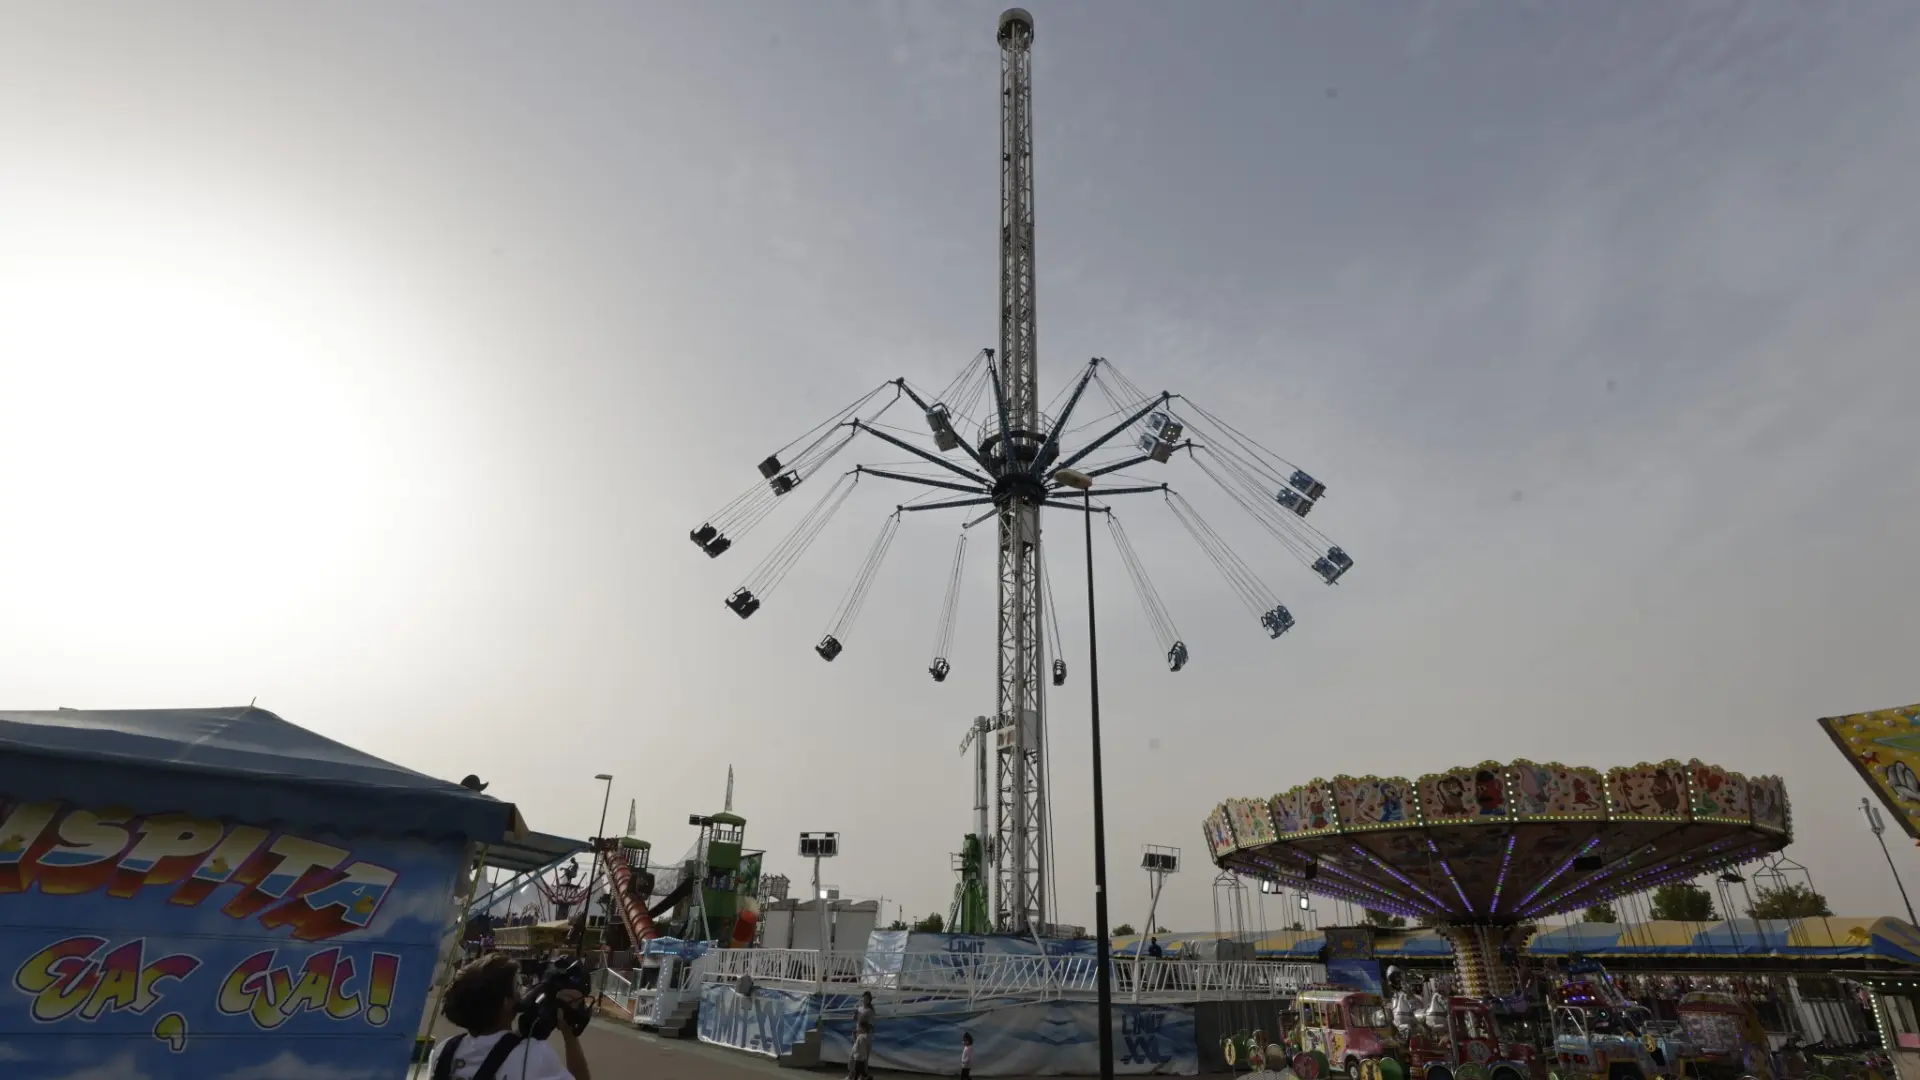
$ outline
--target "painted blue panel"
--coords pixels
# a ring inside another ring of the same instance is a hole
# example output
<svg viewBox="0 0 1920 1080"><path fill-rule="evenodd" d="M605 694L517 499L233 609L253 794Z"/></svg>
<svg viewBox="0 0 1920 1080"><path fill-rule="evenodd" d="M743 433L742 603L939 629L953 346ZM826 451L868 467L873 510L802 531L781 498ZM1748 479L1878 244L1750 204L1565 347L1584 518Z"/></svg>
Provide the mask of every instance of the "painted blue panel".
<svg viewBox="0 0 1920 1080"><path fill-rule="evenodd" d="M0 1075L53 1079L71 1076L384 1077L405 1071L422 1018L440 936L448 924L464 846L398 838L347 838L325 833L292 833L216 818L0 799L0 1054Z"/></svg>
<svg viewBox="0 0 1920 1080"><path fill-rule="evenodd" d="M986 1008L935 1008L911 1015L886 1015L876 1021L870 1065L875 1069L952 1075L959 1071L962 1033L974 1036L974 1076L1094 1075L1098 1073L1098 1010L1093 1002L1051 1001ZM1185 1006L1114 1005L1114 1052L1116 1073L1126 1075L1197 1075L1198 1060L1193 1011ZM829 1019L822 1031L822 1060L845 1063L850 1053L852 1021Z"/></svg>

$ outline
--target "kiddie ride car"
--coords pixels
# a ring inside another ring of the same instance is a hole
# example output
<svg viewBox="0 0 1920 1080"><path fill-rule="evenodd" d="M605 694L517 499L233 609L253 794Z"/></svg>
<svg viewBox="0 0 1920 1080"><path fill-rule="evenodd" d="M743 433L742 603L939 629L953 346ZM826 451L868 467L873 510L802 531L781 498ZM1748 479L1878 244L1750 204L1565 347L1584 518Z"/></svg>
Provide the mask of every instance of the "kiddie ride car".
<svg viewBox="0 0 1920 1080"><path fill-rule="evenodd" d="M1339 1068L1352 1080L1373 1080L1376 1072L1389 1080L1401 1080L1408 1057L1406 1047L1392 1026L1386 1006L1378 994L1339 987L1318 987L1302 990L1295 1001L1299 1016L1291 1064L1297 1080L1320 1080L1333 1068Z"/></svg>
<svg viewBox="0 0 1920 1080"><path fill-rule="evenodd" d="M1646 1080L1658 1076L1677 1076L1684 1057L1671 1042L1665 1041L1651 1029L1651 1012L1608 992L1604 986L1588 980L1572 980L1553 991L1551 1005L1554 1071L1561 1080Z"/></svg>
<svg viewBox="0 0 1920 1080"><path fill-rule="evenodd" d="M1546 1080L1546 1070L1536 1047L1524 1040L1504 1036L1490 1003L1481 999L1455 996L1449 1000L1447 1031L1443 1036L1416 1034L1409 1042L1410 1064L1409 1073L1413 1080Z"/></svg>

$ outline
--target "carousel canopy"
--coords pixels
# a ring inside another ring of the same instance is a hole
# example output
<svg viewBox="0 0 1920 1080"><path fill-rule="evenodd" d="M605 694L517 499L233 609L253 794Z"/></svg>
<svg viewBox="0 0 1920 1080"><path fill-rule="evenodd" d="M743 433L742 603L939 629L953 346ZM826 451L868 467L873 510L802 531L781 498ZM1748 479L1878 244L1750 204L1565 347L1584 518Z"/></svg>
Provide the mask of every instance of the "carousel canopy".
<svg viewBox="0 0 1920 1080"><path fill-rule="evenodd" d="M1776 852L1792 839L1785 785L1776 777L1748 778L1715 765L1675 762L1602 770L1523 761L1489 762L1417 778L1336 777L1299 786L1270 798L1234 799L1220 805L1204 824L1210 852L1220 867L1381 911L1451 923L1522 923L1710 873Z"/></svg>
<svg viewBox="0 0 1920 1080"><path fill-rule="evenodd" d="M1840 960L1920 966L1920 928L1895 918L1834 916L1794 920L1737 920L1718 922L1575 923L1562 928L1545 928L1528 943L1526 954L1536 957L1587 956L1595 959L1662 956L1687 959L1774 958L1789 960ZM1429 928L1373 930L1371 958L1384 961L1448 961L1453 951L1444 937ZM1325 932L1316 930L1244 936L1260 960L1317 963L1327 943ZM1183 956L1198 951L1200 944L1233 935L1197 932L1160 935L1160 942L1167 956ZM1143 946L1140 938L1123 937L1115 939L1115 955L1132 955Z"/></svg>

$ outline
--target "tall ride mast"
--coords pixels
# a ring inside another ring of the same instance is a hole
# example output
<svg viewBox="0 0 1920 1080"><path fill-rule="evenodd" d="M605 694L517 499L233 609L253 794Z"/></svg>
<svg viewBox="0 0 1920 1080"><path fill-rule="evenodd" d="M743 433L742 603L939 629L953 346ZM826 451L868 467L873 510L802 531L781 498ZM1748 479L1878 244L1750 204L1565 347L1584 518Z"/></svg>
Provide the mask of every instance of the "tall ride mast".
<svg viewBox="0 0 1920 1080"><path fill-rule="evenodd" d="M997 812L994 851L994 916L999 929L1017 934L1043 930L1048 921L1047 856L1049 825L1045 776L1044 655L1041 627L1040 489L1004 500L998 505ZM1000 286L999 364L995 373L1005 429L999 455L1027 462L1038 456L1045 441L1038 406L1032 154L1031 60L1034 25L1031 13L1015 7L1001 14L996 33L1002 56Z"/></svg>
<svg viewBox="0 0 1920 1080"><path fill-rule="evenodd" d="M1122 470L1166 464L1180 451L1326 585L1336 584L1354 565L1353 558L1304 520L1326 493L1326 485L1187 398L1141 391L1102 357L1091 357L1054 415L1043 415L1038 399L1031 58L1034 24L1029 12L1015 7L1000 14L995 35L1002 53L1000 331L997 346L981 350L943 391L926 393L903 377L886 380L759 463L760 480L693 529L688 537L708 558L718 558L805 484L861 434L911 454L934 474L901 472L901 464L856 465L827 484L811 508L723 602L741 620L752 617L819 537L863 477L927 489L893 507L814 650L825 663L838 659L904 516L964 509L928 674L945 682L970 528L994 519L997 529L996 709L972 729L980 747L975 834L968 839L962 892L967 924L1022 935L1048 933L1054 925L1045 692L1066 682L1066 661L1047 658L1049 628L1055 654L1062 649L1041 547L1041 508L1103 515L1171 673L1187 668L1191 652L1109 505L1114 497L1158 494L1271 640L1294 628L1294 614L1178 491ZM877 421L903 401L924 414L932 448L901 438L904 429ZM1069 424L1090 385L1106 396L1114 411L1076 428ZM986 744L993 749L993 821L986 822Z"/></svg>

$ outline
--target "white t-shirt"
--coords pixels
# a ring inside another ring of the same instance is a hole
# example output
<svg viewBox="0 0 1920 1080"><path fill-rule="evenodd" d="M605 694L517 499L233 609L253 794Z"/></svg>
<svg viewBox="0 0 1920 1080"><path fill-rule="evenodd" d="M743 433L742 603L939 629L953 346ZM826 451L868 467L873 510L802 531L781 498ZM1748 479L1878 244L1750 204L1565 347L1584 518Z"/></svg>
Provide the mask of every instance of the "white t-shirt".
<svg viewBox="0 0 1920 1080"><path fill-rule="evenodd" d="M510 1053L495 1074L495 1080L572 1080L572 1074L566 1069L562 1057L544 1041L524 1040ZM497 1032L481 1036L461 1034L451 1074L453 1080L472 1080L504 1032ZM436 1046L426 1076L431 1077L438 1065L440 1056L451 1042L451 1037Z"/></svg>

